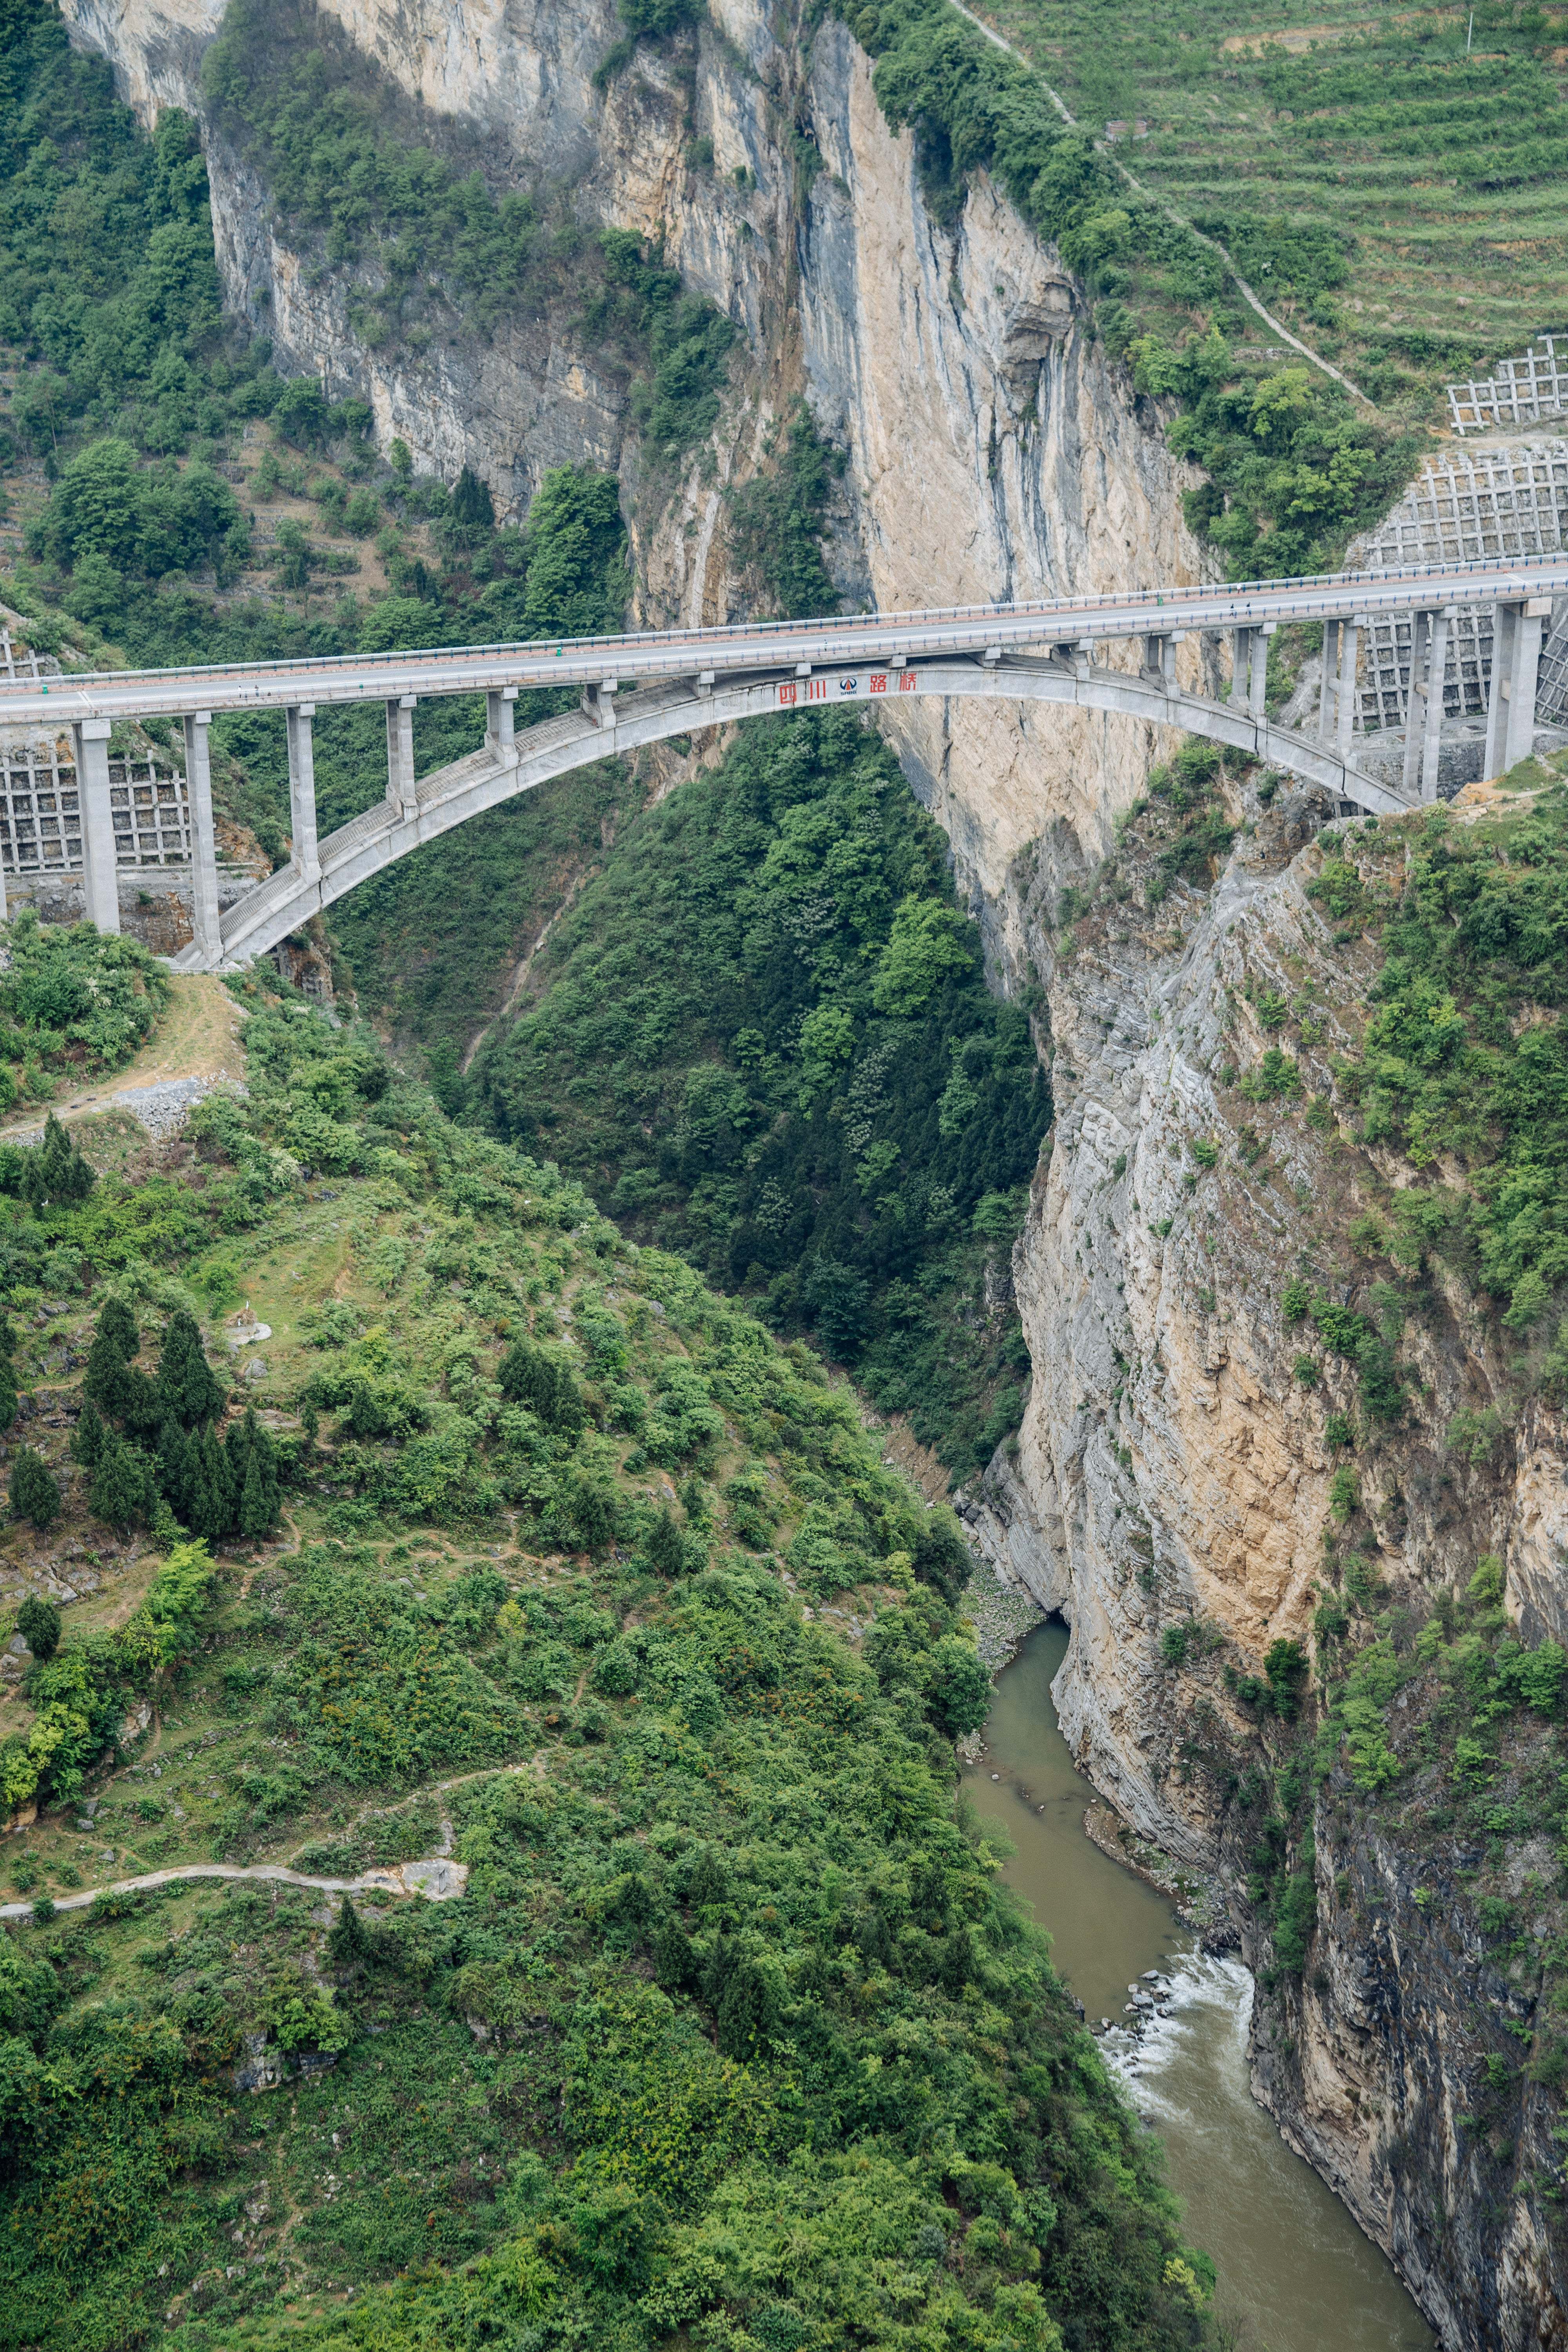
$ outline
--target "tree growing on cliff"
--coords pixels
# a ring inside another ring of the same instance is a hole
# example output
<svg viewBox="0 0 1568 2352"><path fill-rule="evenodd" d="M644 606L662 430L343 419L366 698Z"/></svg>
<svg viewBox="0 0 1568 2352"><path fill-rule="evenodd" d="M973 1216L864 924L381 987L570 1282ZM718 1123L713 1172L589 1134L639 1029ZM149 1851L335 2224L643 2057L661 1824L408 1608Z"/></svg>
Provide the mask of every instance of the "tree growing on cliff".
<svg viewBox="0 0 1568 2352"><path fill-rule="evenodd" d="M61 1491L40 1455L32 1448L22 1448L18 1454L9 1480L9 1496L13 1511L20 1517L28 1518L36 1528L42 1532L58 1517L61 1507Z"/></svg>

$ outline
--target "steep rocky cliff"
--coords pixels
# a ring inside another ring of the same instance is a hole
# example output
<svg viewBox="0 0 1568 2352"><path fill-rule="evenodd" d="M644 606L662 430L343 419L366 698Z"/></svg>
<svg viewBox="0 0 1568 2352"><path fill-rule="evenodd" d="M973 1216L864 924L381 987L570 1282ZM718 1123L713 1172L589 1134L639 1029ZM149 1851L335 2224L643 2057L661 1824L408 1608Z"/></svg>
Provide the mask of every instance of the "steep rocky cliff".
<svg viewBox="0 0 1568 2352"><path fill-rule="evenodd" d="M1198 478L1166 449L1158 416L1087 332L1071 278L982 173L951 227L931 216L921 191L912 132L892 136L873 96L869 61L836 21L805 39L778 39L760 7L732 0L673 62L645 49L600 92L591 79L619 29L607 0L573 7L502 13L341 6L334 19L406 96L411 132L481 163L495 184L567 184L579 221L641 231L743 331L733 384L712 439L650 511L625 387L589 346L572 301L427 347L366 349L350 323L357 271L289 246L252 170L220 137L207 141L219 257L229 300L272 336L279 364L369 399L383 444L400 434L422 465L451 475L466 461L487 478L502 515L522 510L545 467L573 459L621 467L645 616L701 624L736 607L722 519L722 489L755 471L768 430L800 392L848 460L837 516L833 567L847 597L886 606L969 603L1199 576L1200 552L1183 522L1179 491ZM946 827L1000 971L1023 971L1006 875L1019 850L1059 820L1099 847L1162 745L1153 729L1093 714L1038 714L972 703L899 714L898 745L916 789ZM173 101L201 113L200 60L222 15L209 0L183 0L167 13L67 0L79 37L112 58L128 95L146 115ZM1215 659L1193 640L1180 650L1184 674ZM691 142L711 141L712 166L690 167Z"/></svg>
<svg viewBox="0 0 1568 2352"><path fill-rule="evenodd" d="M1375 854L1396 892L1412 852L1384 828L1326 848L1313 796L1220 773L1212 782L1238 835L1215 884L1165 884L1183 789L1146 805L1098 866L1062 826L1014 869L1019 924L1048 998L1058 1124L1015 1264L1036 1379L1016 1461L999 1460L967 1509L988 1548L1073 1628L1056 1696L1081 1764L1141 1832L1223 1876L1261 1987L1253 2044L1258 2094L1400 2267L1447 2346L1561 2342L1568 2295L1561 2241L1554 1965L1565 1921L1542 1788L1561 1786L1561 1743L1537 1725L1455 1765L1454 1724L1503 1715L1428 1646L1489 1554L1506 1576L1493 1627L1561 1638L1568 1540L1568 1446L1563 1412L1537 1387L1541 1343L1511 1334L1448 1255L1398 1243L1400 1197L1462 1179L1451 1152L1425 1166L1361 1137L1352 1077L1384 949L1359 919L1337 922L1324 872ZM1336 1721L1319 1735L1313 1801L1296 1731L1269 1730L1268 1679L1314 1650L1320 1683L1331 1686L1352 1620L1388 1654L1376 1700L1395 1730L1387 1772L1346 1767ZM1379 1421L1352 1365L1300 1319L1309 1293L1380 1314L1405 1367L1404 1393ZM1484 830L1521 805L1472 787L1455 814ZM1298 1942L1279 1940L1296 1885Z"/></svg>

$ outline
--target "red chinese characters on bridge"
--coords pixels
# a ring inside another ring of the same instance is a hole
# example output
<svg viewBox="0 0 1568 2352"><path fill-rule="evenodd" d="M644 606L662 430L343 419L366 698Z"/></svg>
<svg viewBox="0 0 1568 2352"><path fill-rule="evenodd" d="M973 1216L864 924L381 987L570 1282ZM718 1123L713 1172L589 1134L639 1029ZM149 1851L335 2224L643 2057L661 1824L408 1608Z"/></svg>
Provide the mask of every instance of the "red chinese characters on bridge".
<svg viewBox="0 0 1568 2352"><path fill-rule="evenodd" d="M799 702L826 699L829 682L825 678L812 677L803 680L797 679L780 681L777 686L777 700L780 708L795 707ZM864 690L872 696L884 695L890 690L895 674L881 672L868 673L864 681ZM845 698L860 698L863 682L857 674L839 678L838 690ZM896 689L904 693L917 689L917 674L910 669L896 674Z"/></svg>

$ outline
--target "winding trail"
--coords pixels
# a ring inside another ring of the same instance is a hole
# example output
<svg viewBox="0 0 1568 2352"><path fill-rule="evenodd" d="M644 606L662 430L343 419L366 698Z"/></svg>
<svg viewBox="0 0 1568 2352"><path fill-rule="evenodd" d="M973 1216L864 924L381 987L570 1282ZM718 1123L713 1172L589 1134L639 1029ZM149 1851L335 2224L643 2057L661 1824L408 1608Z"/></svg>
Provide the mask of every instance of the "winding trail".
<svg viewBox="0 0 1568 2352"><path fill-rule="evenodd" d="M1376 404L1334 365L1314 352L1271 313L1239 272L1228 250L1219 241L1201 232L1166 199L1142 184L1106 141L1098 139L1091 141L1096 152L1108 161L1132 190L1221 259L1241 295L1274 333L1369 408ZM1058 92L1047 81L1032 60L960 0L950 0L950 5L990 41L1037 79L1063 121L1071 127L1080 127Z"/></svg>
<svg viewBox="0 0 1568 2352"><path fill-rule="evenodd" d="M402 1895L422 1895L434 1901L451 1899L466 1892L468 1865L439 1857L371 1871L353 1879L310 1876L283 1864L237 1865L192 1863L52 1898L56 1914L87 1909L101 1895L121 1895L182 1881L199 1879L249 1880L281 1883L329 1894L381 1892ZM26 1919L35 1916L31 1901L0 1905L0 1920Z"/></svg>

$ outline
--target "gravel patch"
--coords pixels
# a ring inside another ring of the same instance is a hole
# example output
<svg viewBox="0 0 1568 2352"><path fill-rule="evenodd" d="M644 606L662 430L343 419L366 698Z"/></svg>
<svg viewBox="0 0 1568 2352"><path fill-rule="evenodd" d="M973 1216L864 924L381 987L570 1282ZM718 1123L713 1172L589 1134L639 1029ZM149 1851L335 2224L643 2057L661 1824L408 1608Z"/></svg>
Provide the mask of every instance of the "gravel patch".
<svg viewBox="0 0 1568 2352"><path fill-rule="evenodd" d="M222 1076L218 1078L190 1077L86 1097L71 1105L64 1117L68 1126L72 1117L123 1110L135 1118L155 1141L164 1141L183 1130L193 1107L216 1091L226 1091L242 1097L247 1092L245 1087ZM29 1146L41 1140L45 1127L40 1126L10 1131L6 1140Z"/></svg>

